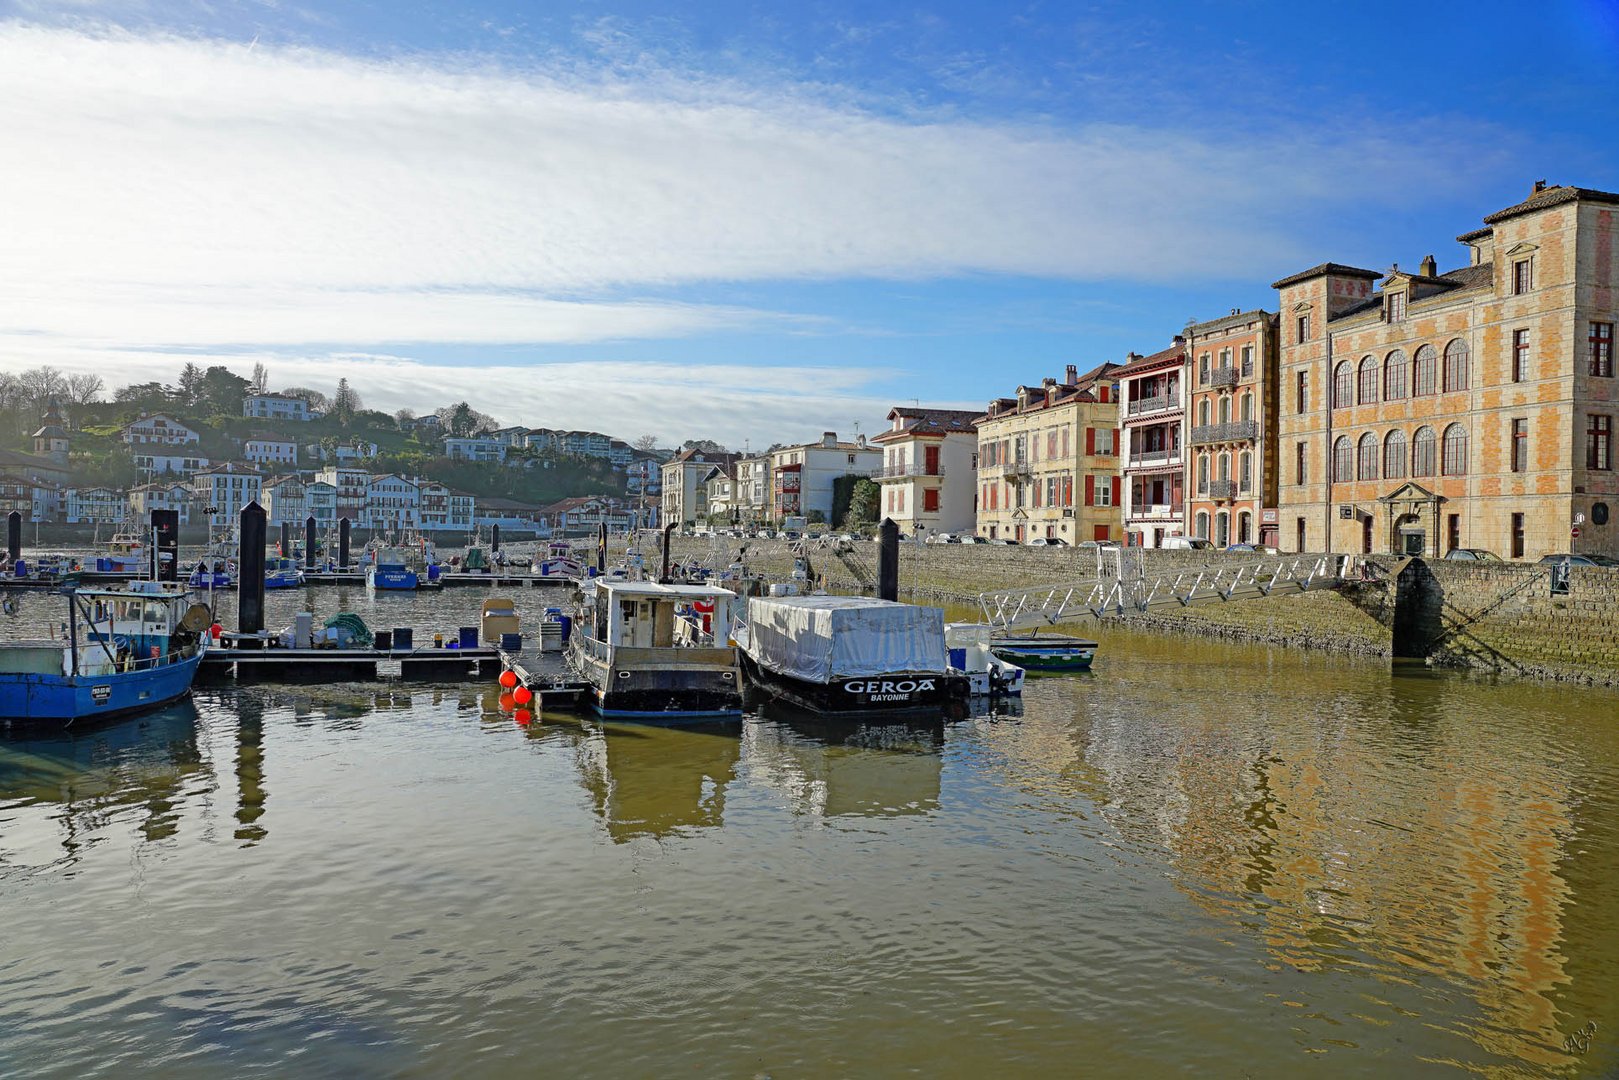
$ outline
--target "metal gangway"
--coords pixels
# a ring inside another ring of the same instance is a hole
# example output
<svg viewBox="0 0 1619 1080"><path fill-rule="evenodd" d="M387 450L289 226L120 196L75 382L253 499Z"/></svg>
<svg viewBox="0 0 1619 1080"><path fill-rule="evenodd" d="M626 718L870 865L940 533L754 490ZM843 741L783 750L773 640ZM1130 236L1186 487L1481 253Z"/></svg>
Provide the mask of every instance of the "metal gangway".
<svg viewBox="0 0 1619 1080"><path fill-rule="evenodd" d="M1142 549L1098 551L1097 573L1093 579L1069 583L988 591L978 597L985 622L1007 631L1189 606L1195 603L1234 601L1276 595L1283 596L1336 588L1349 582L1365 580L1365 568L1356 556L1335 554L1261 555L1233 555L1204 566L1149 577Z"/></svg>

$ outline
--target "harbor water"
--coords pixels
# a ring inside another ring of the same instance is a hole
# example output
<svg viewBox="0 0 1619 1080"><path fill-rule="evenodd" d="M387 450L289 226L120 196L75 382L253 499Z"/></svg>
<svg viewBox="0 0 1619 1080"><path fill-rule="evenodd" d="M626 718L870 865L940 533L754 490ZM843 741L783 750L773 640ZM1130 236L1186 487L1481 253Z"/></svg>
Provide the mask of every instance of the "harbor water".
<svg viewBox="0 0 1619 1080"><path fill-rule="evenodd" d="M958 722L865 728L773 714L699 728L656 728L546 715L523 727L499 709L494 684L206 687L178 708L72 733L0 733L0 1076L841 1076L916 1073L933 1076L1605 1076L1619 1071L1619 694L1388 667L1368 660L1107 630L1091 675L1031 679L1021 708ZM354 611L375 628L414 626L417 640L475 622L483 588L404 597L323 588L268 594L267 626L286 625L296 610ZM45 635L66 612L59 597L27 595L0 622L6 637ZM555 597L512 589L526 626Z"/></svg>

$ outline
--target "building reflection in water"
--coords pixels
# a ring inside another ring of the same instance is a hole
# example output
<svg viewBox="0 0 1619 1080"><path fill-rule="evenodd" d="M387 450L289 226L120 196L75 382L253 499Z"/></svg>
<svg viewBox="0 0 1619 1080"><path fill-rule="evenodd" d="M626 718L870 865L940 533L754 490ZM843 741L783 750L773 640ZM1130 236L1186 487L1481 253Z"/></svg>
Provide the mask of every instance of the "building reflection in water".
<svg viewBox="0 0 1619 1080"><path fill-rule="evenodd" d="M1464 978L1482 1014L1466 1034L1489 1052L1550 1066L1568 1064L1562 1038L1580 1021L1559 1015L1556 998L1570 980L1565 967L1571 892L1560 870L1577 829L1571 793L1581 786L1565 755L1552 750L1534 724L1477 723L1488 706L1482 684L1428 682L1414 687L1373 680L1346 689L1331 716L1289 715L1284 703L1270 703L1263 715L1225 716L1171 706L1159 711L1115 705L1093 710L1069 729L1103 782L1094 797L1115 831L1167 856L1173 878L1194 903L1263 943L1273 970L1369 972L1392 985Z"/></svg>
<svg viewBox="0 0 1619 1080"><path fill-rule="evenodd" d="M33 865L71 864L94 834L137 813L139 835L148 842L174 837L180 826L182 794L196 790L199 779L210 789L214 778L199 745L198 713L190 700L154 712L65 731L45 726L11 727L0 733L0 861Z"/></svg>
<svg viewBox="0 0 1619 1080"><path fill-rule="evenodd" d="M710 725L662 726L613 723L590 725L578 745L576 757L584 787L590 794L594 810L615 843L641 837L666 837L691 829L713 828L722 824L726 788L735 779L740 753L737 722Z"/></svg>
<svg viewBox="0 0 1619 1080"><path fill-rule="evenodd" d="M874 723L829 719L772 705L757 720L746 723L743 734L750 778L786 796L796 812L818 817L919 815L931 813L939 808L945 723L943 719Z"/></svg>
<svg viewBox="0 0 1619 1080"><path fill-rule="evenodd" d="M237 700L236 776L238 789L237 826L233 836L249 846L265 838L266 832L260 821L264 813L266 794L263 784L263 736L264 706L262 698L255 694L243 694Z"/></svg>

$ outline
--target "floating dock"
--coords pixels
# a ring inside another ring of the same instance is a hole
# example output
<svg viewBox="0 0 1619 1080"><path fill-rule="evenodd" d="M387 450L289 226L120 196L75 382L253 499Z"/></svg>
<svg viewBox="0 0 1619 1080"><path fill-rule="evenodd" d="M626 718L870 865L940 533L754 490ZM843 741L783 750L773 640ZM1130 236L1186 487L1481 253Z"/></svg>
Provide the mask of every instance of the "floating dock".
<svg viewBox="0 0 1619 1080"><path fill-rule="evenodd" d="M508 690L525 689L532 695L531 701L520 705L537 713L544 711L575 711L585 708L591 699L593 687L586 681L558 676L550 676L537 672L518 654L506 653L500 655L503 672L511 672L517 681L510 687L506 687L504 678L501 685Z"/></svg>
<svg viewBox="0 0 1619 1080"><path fill-rule="evenodd" d="M206 681L225 680L300 683L374 680L383 675L382 665L397 665L399 678L409 681L445 681L489 678L501 667L501 652L493 647L452 648L422 647L409 649L339 648L254 648L213 646L205 655L197 676Z"/></svg>

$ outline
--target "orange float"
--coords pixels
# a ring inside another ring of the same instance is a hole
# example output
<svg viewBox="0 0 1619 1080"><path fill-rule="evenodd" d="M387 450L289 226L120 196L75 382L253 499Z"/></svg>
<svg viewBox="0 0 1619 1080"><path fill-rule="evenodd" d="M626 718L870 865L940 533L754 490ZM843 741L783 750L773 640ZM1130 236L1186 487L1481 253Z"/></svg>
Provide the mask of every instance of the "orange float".
<svg viewBox="0 0 1619 1080"><path fill-rule="evenodd" d="M502 671L498 679L499 685L509 690L517 686L518 680L517 674L509 669Z"/></svg>

